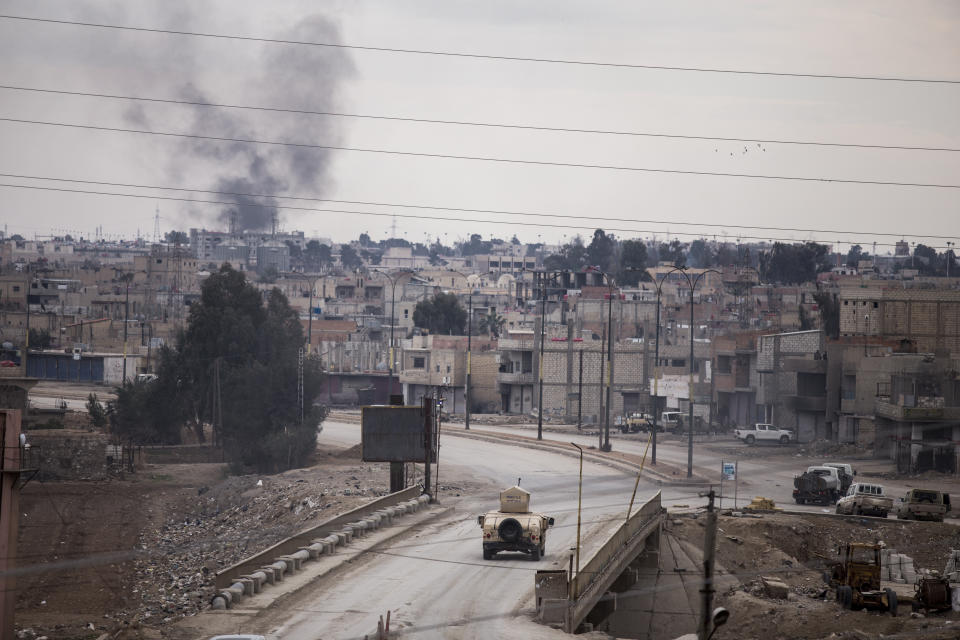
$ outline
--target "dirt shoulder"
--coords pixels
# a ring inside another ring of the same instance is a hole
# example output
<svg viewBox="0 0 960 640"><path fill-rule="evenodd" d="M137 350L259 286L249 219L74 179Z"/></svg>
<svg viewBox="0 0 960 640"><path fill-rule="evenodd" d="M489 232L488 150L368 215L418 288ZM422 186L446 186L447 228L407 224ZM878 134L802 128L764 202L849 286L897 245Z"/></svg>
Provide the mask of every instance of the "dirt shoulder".
<svg viewBox="0 0 960 640"><path fill-rule="evenodd" d="M96 636L129 628L131 637L155 637L164 626L204 609L213 591L213 576L218 571L290 535L388 492L389 465L361 463L359 448L319 450L317 465L272 476L227 476L223 464L150 465L137 473L103 482L30 483L22 492L18 558L27 571L18 581L17 627L27 639L43 635L53 640Z"/></svg>
<svg viewBox="0 0 960 640"><path fill-rule="evenodd" d="M738 584L718 595L716 604L732 611L730 621L723 630L725 637L750 638L872 638L907 633L933 638L956 638L960 632L960 613L923 613L920 617L911 617L910 606L903 606L895 619L887 613L845 610L837 605L821 574L841 543L854 541L880 542L912 557L917 568L943 571L950 549L960 546L960 529L950 524L904 522L869 518L846 519L780 514L766 514L758 518L723 516L719 517L716 560L725 572L737 579ZM702 550L705 518L702 514L696 517L670 516L666 532ZM776 577L786 583L790 590L787 600L766 597L760 576Z"/></svg>

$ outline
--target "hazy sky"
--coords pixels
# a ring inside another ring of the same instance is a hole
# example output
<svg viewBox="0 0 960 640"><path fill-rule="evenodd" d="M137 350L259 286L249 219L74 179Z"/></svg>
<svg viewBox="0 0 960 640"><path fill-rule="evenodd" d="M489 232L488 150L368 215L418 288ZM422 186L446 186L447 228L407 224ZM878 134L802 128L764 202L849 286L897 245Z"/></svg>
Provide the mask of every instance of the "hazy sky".
<svg viewBox="0 0 960 640"><path fill-rule="evenodd" d="M721 74L502 61L300 46L124 31L0 19L0 85L373 115L690 135L960 148L960 85ZM447 243L471 233L557 242L601 225L621 237L690 233L712 237L784 238L891 243L896 239L872 233L943 236L911 239L939 246L960 233L960 189L783 181L475 161L206 141L0 122L0 173L195 189L381 203L556 214L579 218L546 218L281 199L272 203L337 211L279 210L280 227L345 241L366 231L375 239L387 237L392 219L355 212L434 216L442 220L396 219L398 235L414 242L438 236ZM960 80L960 4L956 2L702 2L500 1L187 2L170 0L107 2L4 0L0 13L178 30L398 48L670 66ZM0 90L0 117L369 149L631 167L960 185L960 153L743 143L486 128L183 106ZM156 200L155 194L231 202L230 196L46 182L2 177L0 182L151 195L145 200L0 187L0 223L26 236L74 231L88 236L100 224L107 233L151 236L158 205L163 229L222 228L231 205ZM736 229L734 225L816 229L814 233ZM240 208L243 223L260 224L262 211Z"/></svg>

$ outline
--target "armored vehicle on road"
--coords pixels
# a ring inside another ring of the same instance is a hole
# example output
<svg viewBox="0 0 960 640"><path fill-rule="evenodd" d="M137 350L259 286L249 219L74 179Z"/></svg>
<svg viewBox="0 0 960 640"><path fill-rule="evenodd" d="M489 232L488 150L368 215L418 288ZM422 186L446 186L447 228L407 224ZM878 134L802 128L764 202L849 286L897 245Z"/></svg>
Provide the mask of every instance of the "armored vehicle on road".
<svg viewBox="0 0 960 640"><path fill-rule="evenodd" d="M517 551L529 554L534 561L539 561L545 553L547 529L554 524L554 518L530 511L529 506L530 493L516 485L500 493L500 510L478 516L478 523L482 529L482 539L483 557L487 560L492 559L496 553L503 551Z"/></svg>

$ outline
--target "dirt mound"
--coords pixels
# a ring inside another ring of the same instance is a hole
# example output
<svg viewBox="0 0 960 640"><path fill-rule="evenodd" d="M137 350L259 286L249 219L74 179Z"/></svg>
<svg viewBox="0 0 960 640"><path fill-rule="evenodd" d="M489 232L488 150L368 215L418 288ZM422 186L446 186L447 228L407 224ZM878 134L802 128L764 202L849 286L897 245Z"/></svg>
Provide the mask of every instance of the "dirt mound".
<svg viewBox="0 0 960 640"><path fill-rule="evenodd" d="M362 457L362 444L357 444L347 449L331 454L333 457L344 460L360 460Z"/></svg>

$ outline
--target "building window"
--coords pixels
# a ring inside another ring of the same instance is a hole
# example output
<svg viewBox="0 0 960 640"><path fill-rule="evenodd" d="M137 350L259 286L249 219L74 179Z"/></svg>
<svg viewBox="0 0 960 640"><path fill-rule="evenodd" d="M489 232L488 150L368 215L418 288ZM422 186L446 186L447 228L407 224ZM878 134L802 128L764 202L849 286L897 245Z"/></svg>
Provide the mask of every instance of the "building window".
<svg viewBox="0 0 960 640"><path fill-rule="evenodd" d="M440 365L438 364L436 365L435 366L435 370L438 374L440 371Z"/></svg>
<svg viewBox="0 0 960 640"><path fill-rule="evenodd" d="M404 317L406 320L409 316L409 309L404 309Z"/></svg>
<svg viewBox="0 0 960 640"><path fill-rule="evenodd" d="M878 302L874 301L873 304L873 308L876 309L878 308Z"/></svg>
<svg viewBox="0 0 960 640"><path fill-rule="evenodd" d="M451 372L451 367L452 366L448 365L446 367L446 372L449 373Z"/></svg>
<svg viewBox="0 0 960 640"><path fill-rule="evenodd" d="M13 292L19 292L20 290L20 286L14 285L13 288Z"/></svg>
<svg viewBox="0 0 960 640"><path fill-rule="evenodd" d="M425 366L425 357L413 357L413 368L418 369L423 369Z"/></svg>
<svg viewBox="0 0 960 640"><path fill-rule="evenodd" d="M849 302L850 301L844 300L844 306L847 306Z"/></svg>

